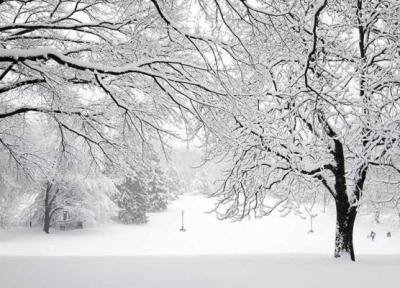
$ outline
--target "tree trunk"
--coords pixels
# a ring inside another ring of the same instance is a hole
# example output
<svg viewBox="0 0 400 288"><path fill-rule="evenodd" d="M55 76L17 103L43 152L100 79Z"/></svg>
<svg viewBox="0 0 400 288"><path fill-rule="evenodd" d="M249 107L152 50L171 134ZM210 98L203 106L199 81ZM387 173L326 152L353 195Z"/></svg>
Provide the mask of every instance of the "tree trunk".
<svg viewBox="0 0 400 288"><path fill-rule="evenodd" d="M44 220L44 224L43 231L48 234L49 232L51 219L50 215L50 211L51 211L50 207L46 206L45 207Z"/></svg>
<svg viewBox="0 0 400 288"><path fill-rule="evenodd" d="M353 242L353 232L354 224L357 212L355 207L351 207L347 200L345 203L338 201L336 203L337 218L336 223L335 250L335 254L333 255L337 258L342 257L349 257L353 261L355 261L354 247Z"/></svg>
<svg viewBox="0 0 400 288"><path fill-rule="evenodd" d="M50 193L52 186L52 184L48 181L46 186L44 204L44 222L43 231L48 234L49 233L51 217L51 208L52 204L50 198Z"/></svg>

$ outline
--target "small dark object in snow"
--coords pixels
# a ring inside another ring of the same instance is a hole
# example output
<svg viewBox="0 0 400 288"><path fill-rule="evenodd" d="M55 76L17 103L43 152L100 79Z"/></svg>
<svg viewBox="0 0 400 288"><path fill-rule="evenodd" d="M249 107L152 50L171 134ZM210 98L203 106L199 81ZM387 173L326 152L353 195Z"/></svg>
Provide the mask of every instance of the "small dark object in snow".
<svg viewBox="0 0 400 288"><path fill-rule="evenodd" d="M371 238L371 240L375 240L374 239L376 235L376 233L375 232L371 230L370 234L367 236L367 238Z"/></svg>
<svg viewBox="0 0 400 288"><path fill-rule="evenodd" d="M387 237L390 238L391 236L391 232L387 232Z"/></svg>
<svg viewBox="0 0 400 288"><path fill-rule="evenodd" d="M77 224L76 228L77 226L77 229L83 229L83 221L78 221Z"/></svg>

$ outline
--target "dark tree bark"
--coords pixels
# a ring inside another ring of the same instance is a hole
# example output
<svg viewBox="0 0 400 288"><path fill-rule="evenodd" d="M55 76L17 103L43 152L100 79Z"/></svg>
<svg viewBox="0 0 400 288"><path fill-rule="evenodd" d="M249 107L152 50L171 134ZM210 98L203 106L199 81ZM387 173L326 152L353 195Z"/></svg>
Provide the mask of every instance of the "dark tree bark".
<svg viewBox="0 0 400 288"><path fill-rule="evenodd" d="M334 256L337 258L349 256L352 261L355 261L355 257L353 239L353 233L354 225L357 214L357 207L356 202L360 199L367 174L368 166L363 164L357 171L358 178L356 181L353 193L355 202L351 202L348 196L347 191L345 167L345 160L343 148L343 144L338 140L334 140L335 144L334 157L336 164L336 169L334 170L335 178L335 190L336 194L334 195L336 207L336 225L335 248Z"/></svg>
<svg viewBox="0 0 400 288"><path fill-rule="evenodd" d="M54 201L56 198L58 191L58 189L54 190L53 188L53 184L49 182L47 182L46 187L44 203L44 222L43 231L48 234L51 226L51 223L52 217L57 210L62 209L60 208L55 208L54 210Z"/></svg>
<svg viewBox="0 0 400 288"><path fill-rule="evenodd" d="M51 218L50 217L50 209L47 207L45 207L44 224L43 231L48 234L49 233L50 225Z"/></svg>
<svg viewBox="0 0 400 288"><path fill-rule="evenodd" d="M51 208L50 194L51 188L52 186L50 182L47 182L46 187L44 203L44 224L43 231L48 234L49 233L51 217L50 218Z"/></svg>
<svg viewBox="0 0 400 288"><path fill-rule="evenodd" d="M343 145L338 139L334 140L335 146L333 153L336 164L336 168L334 172L335 176L335 190L336 218L335 246L334 255L336 258L343 257L348 257L353 261L355 261L355 257L353 241L353 230L355 221L357 214L357 207L351 204L347 193L346 176L345 161ZM361 172L360 179L356 182L356 186L354 195L358 201L366 175L366 168L359 171Z"/></svg>
<svg viewBox="0 0 400 288"><path fill-rule="evenodd" d="M353 241L353 230L356 217L357 213L356 207L350 205L348 201L336 200L336 211L337 215L336 224L335 247L334 255L336 258L343 257L350 257L351 261L355 261L355 257Z"/></svg>

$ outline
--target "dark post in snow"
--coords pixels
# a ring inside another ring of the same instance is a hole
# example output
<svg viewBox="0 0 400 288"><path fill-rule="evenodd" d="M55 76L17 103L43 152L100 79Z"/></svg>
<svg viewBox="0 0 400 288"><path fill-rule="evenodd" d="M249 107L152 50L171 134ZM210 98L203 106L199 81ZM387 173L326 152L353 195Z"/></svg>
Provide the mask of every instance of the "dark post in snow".
<svg viewBox="0 0 400 288"><path fill-rule="evenodd" d="M309 229L308 233L314 233L313 226L313 219L315 216L314 215L310 215L310 231Z"/></svg>
<svg viewBox="0 0 400 288"><path fill-rule="evenodd" d="M181 211L181 226L180 231L185 232L186 230L184 227L184 211Z"/></svg>

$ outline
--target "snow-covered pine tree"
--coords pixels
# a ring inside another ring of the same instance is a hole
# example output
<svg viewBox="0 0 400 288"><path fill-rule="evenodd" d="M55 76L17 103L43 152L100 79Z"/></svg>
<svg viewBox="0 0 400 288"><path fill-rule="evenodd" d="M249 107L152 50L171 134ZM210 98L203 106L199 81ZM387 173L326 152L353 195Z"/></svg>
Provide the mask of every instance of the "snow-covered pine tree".
<svg viewBox="0 0 400 288"><path fill-rule="evenodd" d="M126 176L124 180L121 184L117 185L118 193L112 195L112 199L117 206L121 209L118 216L121 222L128 224L139 224L146 223L148 219L146 214L147 206L147 194L145 189L145 185L146 186L139 172L135 177L131 176L132 177Z"/></svg>
<svg viewBox="0 0 400 288"><path fill-rule="evenodd" d="M184 182L175 168L171 166L169 166L165 172L166 178L166 185L169 192L168 195L170 200L174 200L178 198L178 196L184 193L184 189L185 185Z"/></svg>
<svg viewBox="0 0 400 288"><path fill-rule="evenodd" d="M157 166L153 167L150 171L151 175L150 179L148 183L148 203L147 207L150 212L154 212L161 211L166 209L168 205L169 195L169 191L167 187L167 179L164 172L157 162Z"/></svg>

